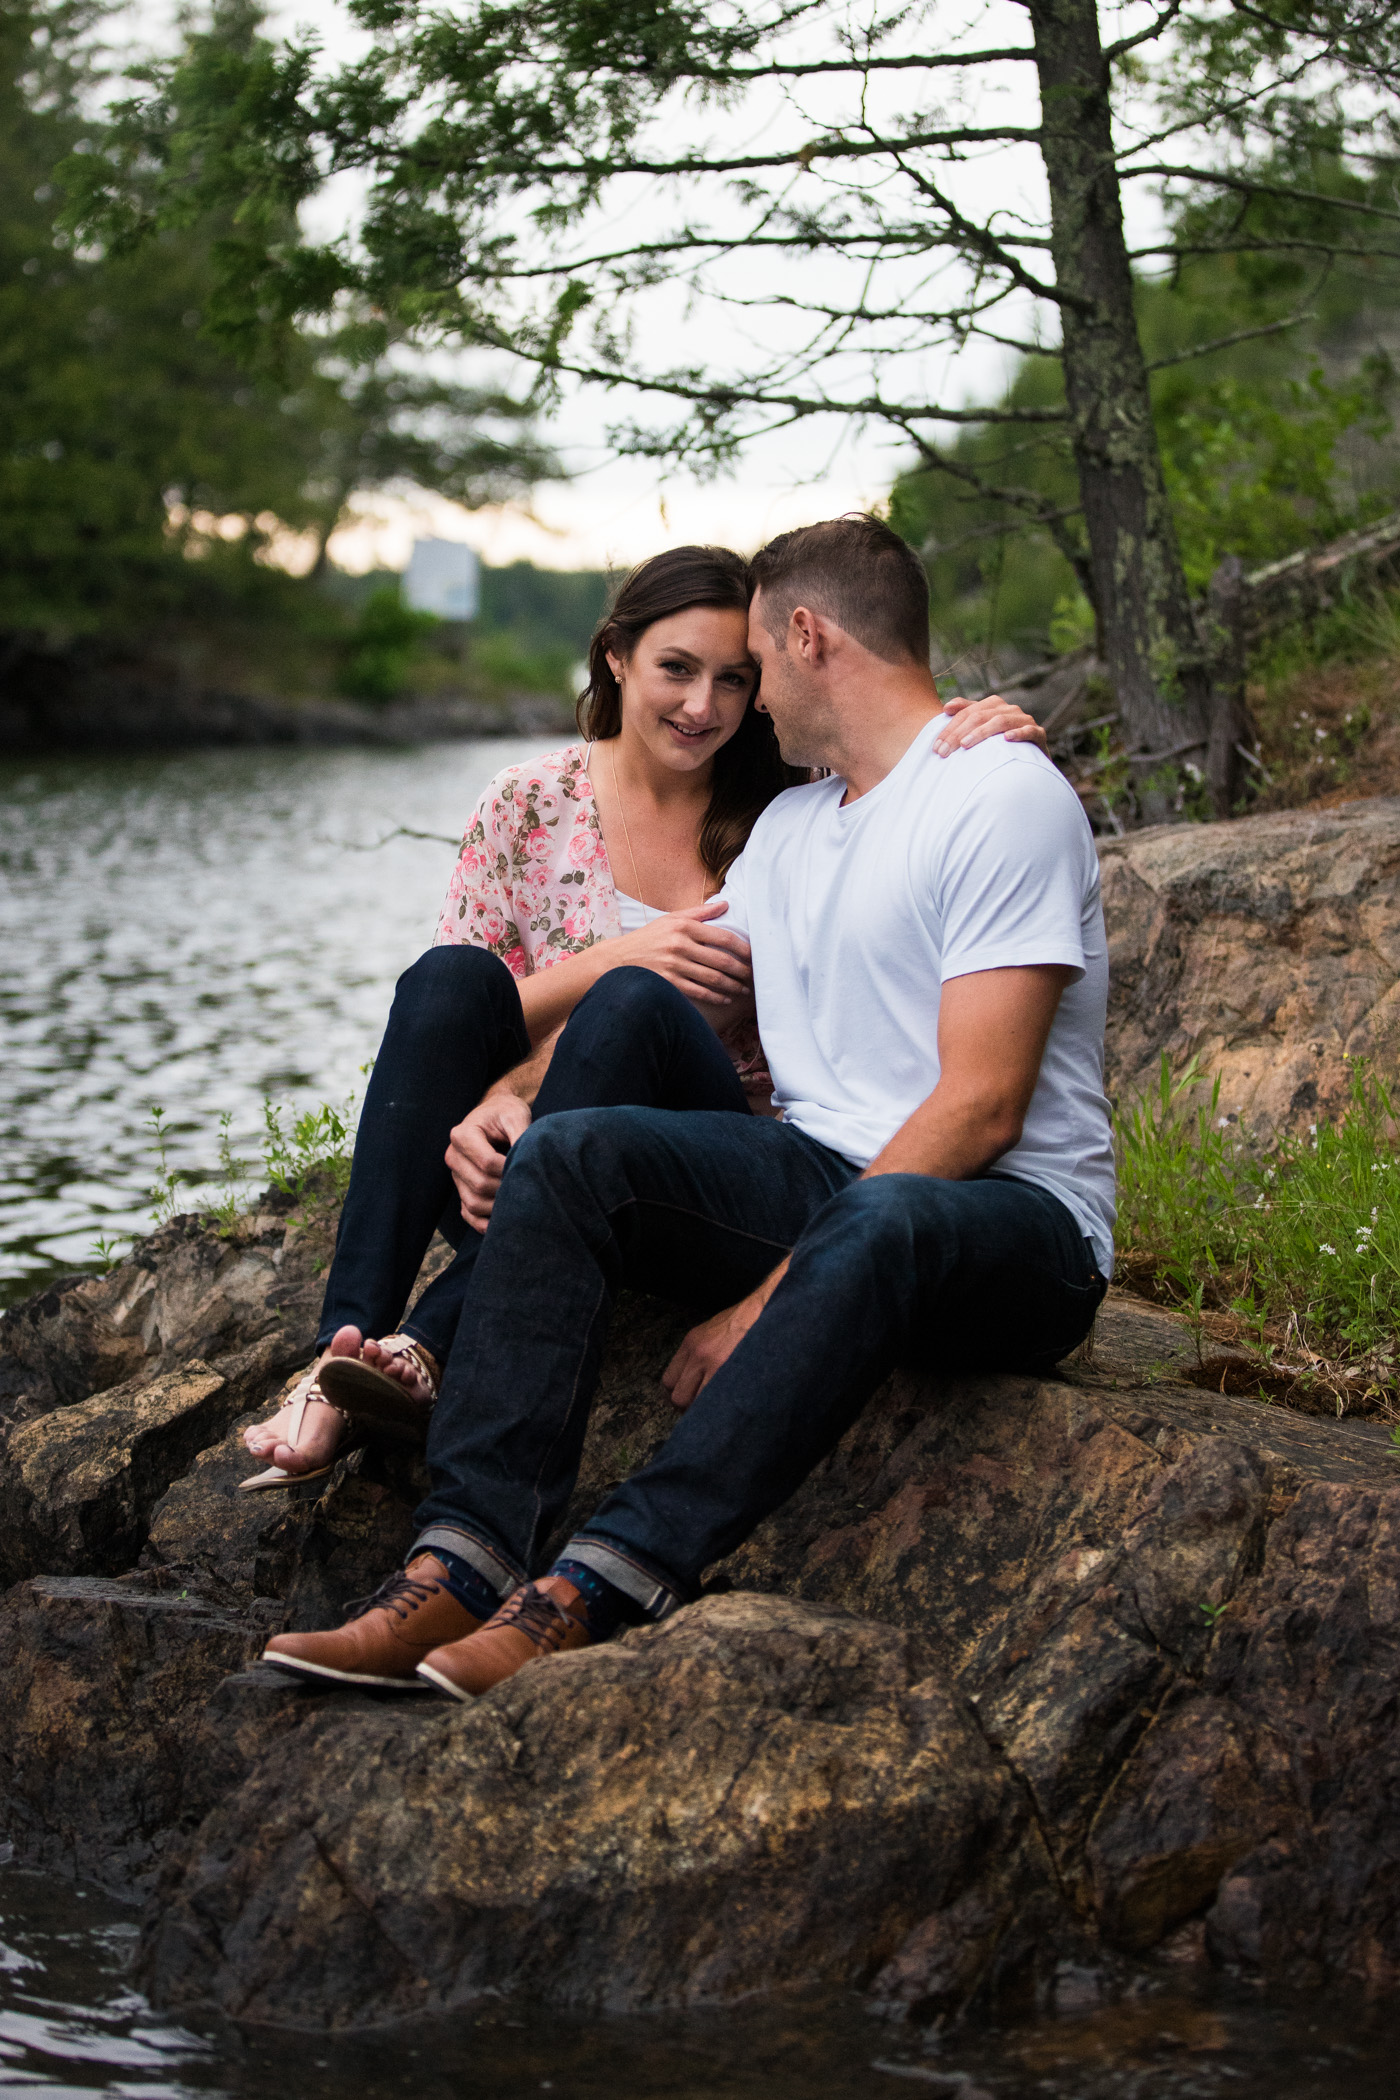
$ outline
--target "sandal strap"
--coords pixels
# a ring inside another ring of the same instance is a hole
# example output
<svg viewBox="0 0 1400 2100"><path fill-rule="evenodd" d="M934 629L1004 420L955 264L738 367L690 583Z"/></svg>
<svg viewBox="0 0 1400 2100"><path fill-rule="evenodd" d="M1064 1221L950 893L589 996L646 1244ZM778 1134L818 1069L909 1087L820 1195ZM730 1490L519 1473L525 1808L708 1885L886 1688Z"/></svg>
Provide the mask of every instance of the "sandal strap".
<svg viewBox="0 0 1400 2100"><path fill-rule="evenodd" d="M409 1357L415 1364L435 1399L439 1389L441 1373L427 1349L411 1336L396 1334L381 1339L378 1346L388 1354L395 1357Z"/></svg>
<svg viewBox="0 0 1400 2100"><path fill-rule="evenodd" d="M307 1405L313 1400L332 1409L348 1427L353 1427L352 1418L348 1412L327 1397L321 1389L317 1380L318 1364L306 1372L283 1405L295 1409L286 1442L296 1449L298 1445Z"/></svg>

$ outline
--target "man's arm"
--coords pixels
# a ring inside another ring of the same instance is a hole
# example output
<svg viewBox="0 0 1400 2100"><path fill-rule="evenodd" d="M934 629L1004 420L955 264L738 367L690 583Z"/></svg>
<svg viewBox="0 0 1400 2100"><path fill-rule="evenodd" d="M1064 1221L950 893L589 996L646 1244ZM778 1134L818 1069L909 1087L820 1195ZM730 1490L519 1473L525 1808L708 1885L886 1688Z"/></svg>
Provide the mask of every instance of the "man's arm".
<svg viewBox="0 0 1400 2100"><path fill-rule="evenodd" d="M1075 972L1055 964L978 971L949 981L942 988L938 1025L939 1083L870 1163L862 1178L891 1173L915 1173L956 1180L978 1175L1018 1143L1062 990ZM687 1407L755 1322L788 1269L786 1258L752 1294L689 1332L662 1377L675 1406Z"/></svg>

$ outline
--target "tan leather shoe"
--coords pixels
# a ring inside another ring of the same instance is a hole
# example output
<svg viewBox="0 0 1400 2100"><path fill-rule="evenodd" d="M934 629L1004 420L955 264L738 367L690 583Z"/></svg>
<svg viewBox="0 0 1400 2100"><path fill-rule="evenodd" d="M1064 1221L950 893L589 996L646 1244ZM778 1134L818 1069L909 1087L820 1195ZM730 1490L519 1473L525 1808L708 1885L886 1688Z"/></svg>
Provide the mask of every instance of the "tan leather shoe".
<svg viewBox="0 0 1400 2100"><path fill-rule="evenodd" d="M460 1700L474 1699L533 1660L592 1644L579 1591L563 1577L546 1576L515 1591L498 1612L477 1631L433 1650L417 1665L417 1676Z"/></svg>
<svg viewBox="0 0 1400 2100"><path fill-rule="evenodd" d="M268 1642L261 1660L299 1673L338 1681L410 1691L427 1688L414 1672L420 1660L446 1643L459 1643L483 1624L449 1592L446 1567L431 1554L416 1557L406 1570L398 1570L373 1595L355 1607L343 1627L329 1632L279 1634Z"/></svg>

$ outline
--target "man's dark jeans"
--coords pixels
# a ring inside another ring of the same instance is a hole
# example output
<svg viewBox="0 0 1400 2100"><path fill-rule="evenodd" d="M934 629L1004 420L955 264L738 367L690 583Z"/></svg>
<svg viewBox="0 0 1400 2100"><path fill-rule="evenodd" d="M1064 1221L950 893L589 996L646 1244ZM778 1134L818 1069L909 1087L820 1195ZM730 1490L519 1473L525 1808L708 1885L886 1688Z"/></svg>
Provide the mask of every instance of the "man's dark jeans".
<svg viewBox="0 0 1400 2100"><path fill-rule="evenodd" d="M530 1054L516 981L502 962L478 948L448 945L427 952L399 978L385 1035L370 1079L356 1141L351 1179L324 1299L317 1348L347 1323L376 1338L399 1327L411 1287L436 1229L458 1250L452 1263L426 1290L402 1330L419 1339L441 1363L447 1360L482 1237L466 1225L444 1157L451 1130L502 1074ZM731 1061L708 1024L656 974L626 966L610 973L581 1000L559 1040L533 1111L536 1121L564 1110L632 1102L664 1108L699 1107L749 1117L748 1103ZM658 1002L654 986L672 994Z"/></svg>
<svg viewBox="0 0 1400 2100"><path fill-rule="evenodd" d="M574 1485L611 1309L624 1284L683 1302L701 1316L740 1300L792 1249L791 1267L758 1321L683 1416L658 1455L604 1501L567 1549L657 1615L696 1592L703 1569L730 1551L791 1494L847 1428L881 1380L902 1360L951 1369L1046 1370L1086 1335L1105 1288L1077 1221L1052 1194L1008 1177L949 1182L907 1173L862 1180L850 1162L791 1127L754 1116L617 1107L562 1114L533 1127L511 1152L429 1432L431 1493L418 1512L420 1543L455 1549L504 1590L534 1569ZM645 999L659 1016L679 997L657 978Z"/></svg>

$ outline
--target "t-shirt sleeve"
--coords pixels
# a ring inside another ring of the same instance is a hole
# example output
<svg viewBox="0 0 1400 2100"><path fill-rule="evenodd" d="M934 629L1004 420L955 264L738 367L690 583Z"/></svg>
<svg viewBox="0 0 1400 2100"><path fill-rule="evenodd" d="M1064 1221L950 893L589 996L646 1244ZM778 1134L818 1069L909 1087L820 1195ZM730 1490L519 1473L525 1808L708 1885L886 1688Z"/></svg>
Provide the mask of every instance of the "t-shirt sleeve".
<svg viewBox="0 0 1400 2100"><path fill-rule="evenodd" d="M934 907L941 925L942 981L996 968L1042 965L1063 965L1084 974L1083 928L1086 905L1097 881L1097 861L1088 825L1077 799L1051 767L1014 761L985 776L950 823L936 849L932 881Z"/></svg>
<svg viewBox="0 0 1400 2100"><path fill-rule="evenodd" d="M742 852L731 865L718 895L728 906L727 912L708 922L721 930L737 932L748 940L749 934L748 904L744 864L745 856Z"/></svg>

